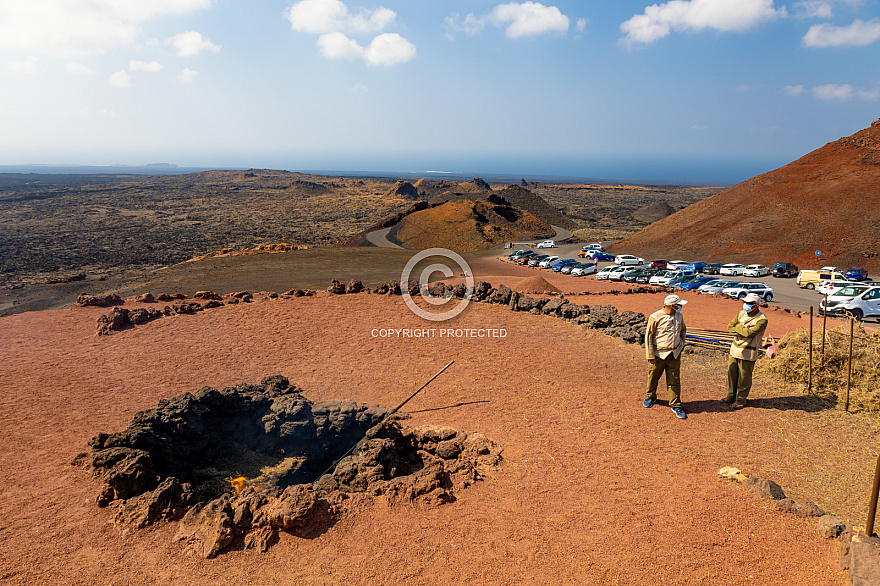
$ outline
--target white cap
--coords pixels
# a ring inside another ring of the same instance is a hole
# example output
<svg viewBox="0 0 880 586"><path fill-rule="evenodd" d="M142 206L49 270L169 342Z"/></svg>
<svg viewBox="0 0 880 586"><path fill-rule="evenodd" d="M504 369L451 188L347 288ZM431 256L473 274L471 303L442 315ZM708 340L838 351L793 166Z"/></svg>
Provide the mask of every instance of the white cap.
<svg viewBox="0 0 880 586"><path fill-rule="evenodd" d="M687 300L682 300L678 295L672 294L667 296L664 300L664 305L666 306L679 305L683 305L687 304Z"/></svg>
<svg viewBox="0 0 880 586"><path fill-rule="evenodd" d="M751 303L749 304L756 303L754 304L760 303L761 299L758 295L754 293L751 293L746 296L742 299L746 303Z"/></svg>

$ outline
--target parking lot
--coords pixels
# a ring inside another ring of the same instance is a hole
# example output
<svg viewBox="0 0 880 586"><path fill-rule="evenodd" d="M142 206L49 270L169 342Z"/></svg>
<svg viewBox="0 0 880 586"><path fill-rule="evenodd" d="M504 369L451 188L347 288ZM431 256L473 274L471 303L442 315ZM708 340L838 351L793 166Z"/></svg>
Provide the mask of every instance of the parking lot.
<svg viewBox="0 0 880 586"><path fill-rule="evenodd" d="M813 290L803 289L797 286L795 278L776 278L771 276L759 277L735 277L719 276L719 278L732 280L765 283L773 289L774 295L771 304L794 310L809 312L811 305L814 309L814 314L818 314L819 304L823 296ZM518 249L534 250L539 253L556 255L563 259L574 258L580 260L576 255L584 245L583 243L571 244L559 244L554 248L540 249L536 250L534 245L529 246L518 243L511 249L506 251L504 256ZM677 260L659 253L655 257L645 259L647 263L654 258L665 258L669 260ZM595 274L584 277L570 277L574 279L595 280ZM598 262L598 269L614 264L613 262ZM536 273L550 269L543 269L533 268ZM702 259L683 259L690 261ZM804 268L819 268L817 267L800 267ZM627 283L622 284L629 286L634 286Z"/></svg>

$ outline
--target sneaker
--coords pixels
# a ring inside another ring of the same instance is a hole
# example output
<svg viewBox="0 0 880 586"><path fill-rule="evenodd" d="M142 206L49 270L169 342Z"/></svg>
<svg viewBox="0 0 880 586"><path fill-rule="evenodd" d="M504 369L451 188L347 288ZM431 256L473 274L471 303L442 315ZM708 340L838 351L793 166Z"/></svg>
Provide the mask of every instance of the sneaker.
<svg viewBox="0 0 880 586"><path fill-rule="evenodd" d="M652 407L656 402L656 399L650 398L646 398L643 403L643 407L648 408Z"/></svg>
<svg viewBox="0 0 880 586"><path fill-rule="evenodd" d="M681 407L673 407L672 410L676 416L680 419L686 419L687 415Z"/></svg>

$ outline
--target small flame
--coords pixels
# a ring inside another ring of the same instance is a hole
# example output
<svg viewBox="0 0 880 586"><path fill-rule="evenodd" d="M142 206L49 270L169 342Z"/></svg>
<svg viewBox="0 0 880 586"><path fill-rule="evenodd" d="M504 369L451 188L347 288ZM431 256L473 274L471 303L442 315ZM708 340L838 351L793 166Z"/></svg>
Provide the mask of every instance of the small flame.
<svg viewBox="0 0 880 586"><path fill-rule="evenodd" d="M246 477L242 476L230 480L230 484L236 489L238 497L240 496L245 488L251 486L248 482Z"/></svg>

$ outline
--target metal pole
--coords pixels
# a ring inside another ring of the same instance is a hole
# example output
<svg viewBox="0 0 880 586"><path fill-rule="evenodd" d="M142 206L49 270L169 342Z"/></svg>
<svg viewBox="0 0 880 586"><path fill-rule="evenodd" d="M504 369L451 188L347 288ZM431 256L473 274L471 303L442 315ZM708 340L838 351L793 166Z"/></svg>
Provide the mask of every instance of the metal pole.
<svg viewBox="0 0 880 586"><path fill-rule="evenodd" d="M868 517L866 525L866 532L869 536L873 536L873 531L878 498L878 493L880 493L880 453L878 455L870 501Z"/></svg>
<svg viewBox="0 0 880 586"><path fill-rule="evenodd" d="M814 309L812 305L810 308L810 317L809 340L809 363L808 386L808 392L812 392L812 368L813 346L813 319Z"/></svg>
<svg viewBox="0 0 880 586"><path fill-rule="evenodd" d="M826 320L827 322L827 292L825 295L825 303L824 307L826 308L823 312L822 338L821 353L823 366L824 366L825 350Z"/></svg>
<svg viewBox="0 0 880 586"><path fill-rule="evenodd" d="M847 387L846 394L845 411L848 411L850 400L851 379L852 371L853 346L854 328L854 319L850 317L850 336L848 370Z"/></svg>

